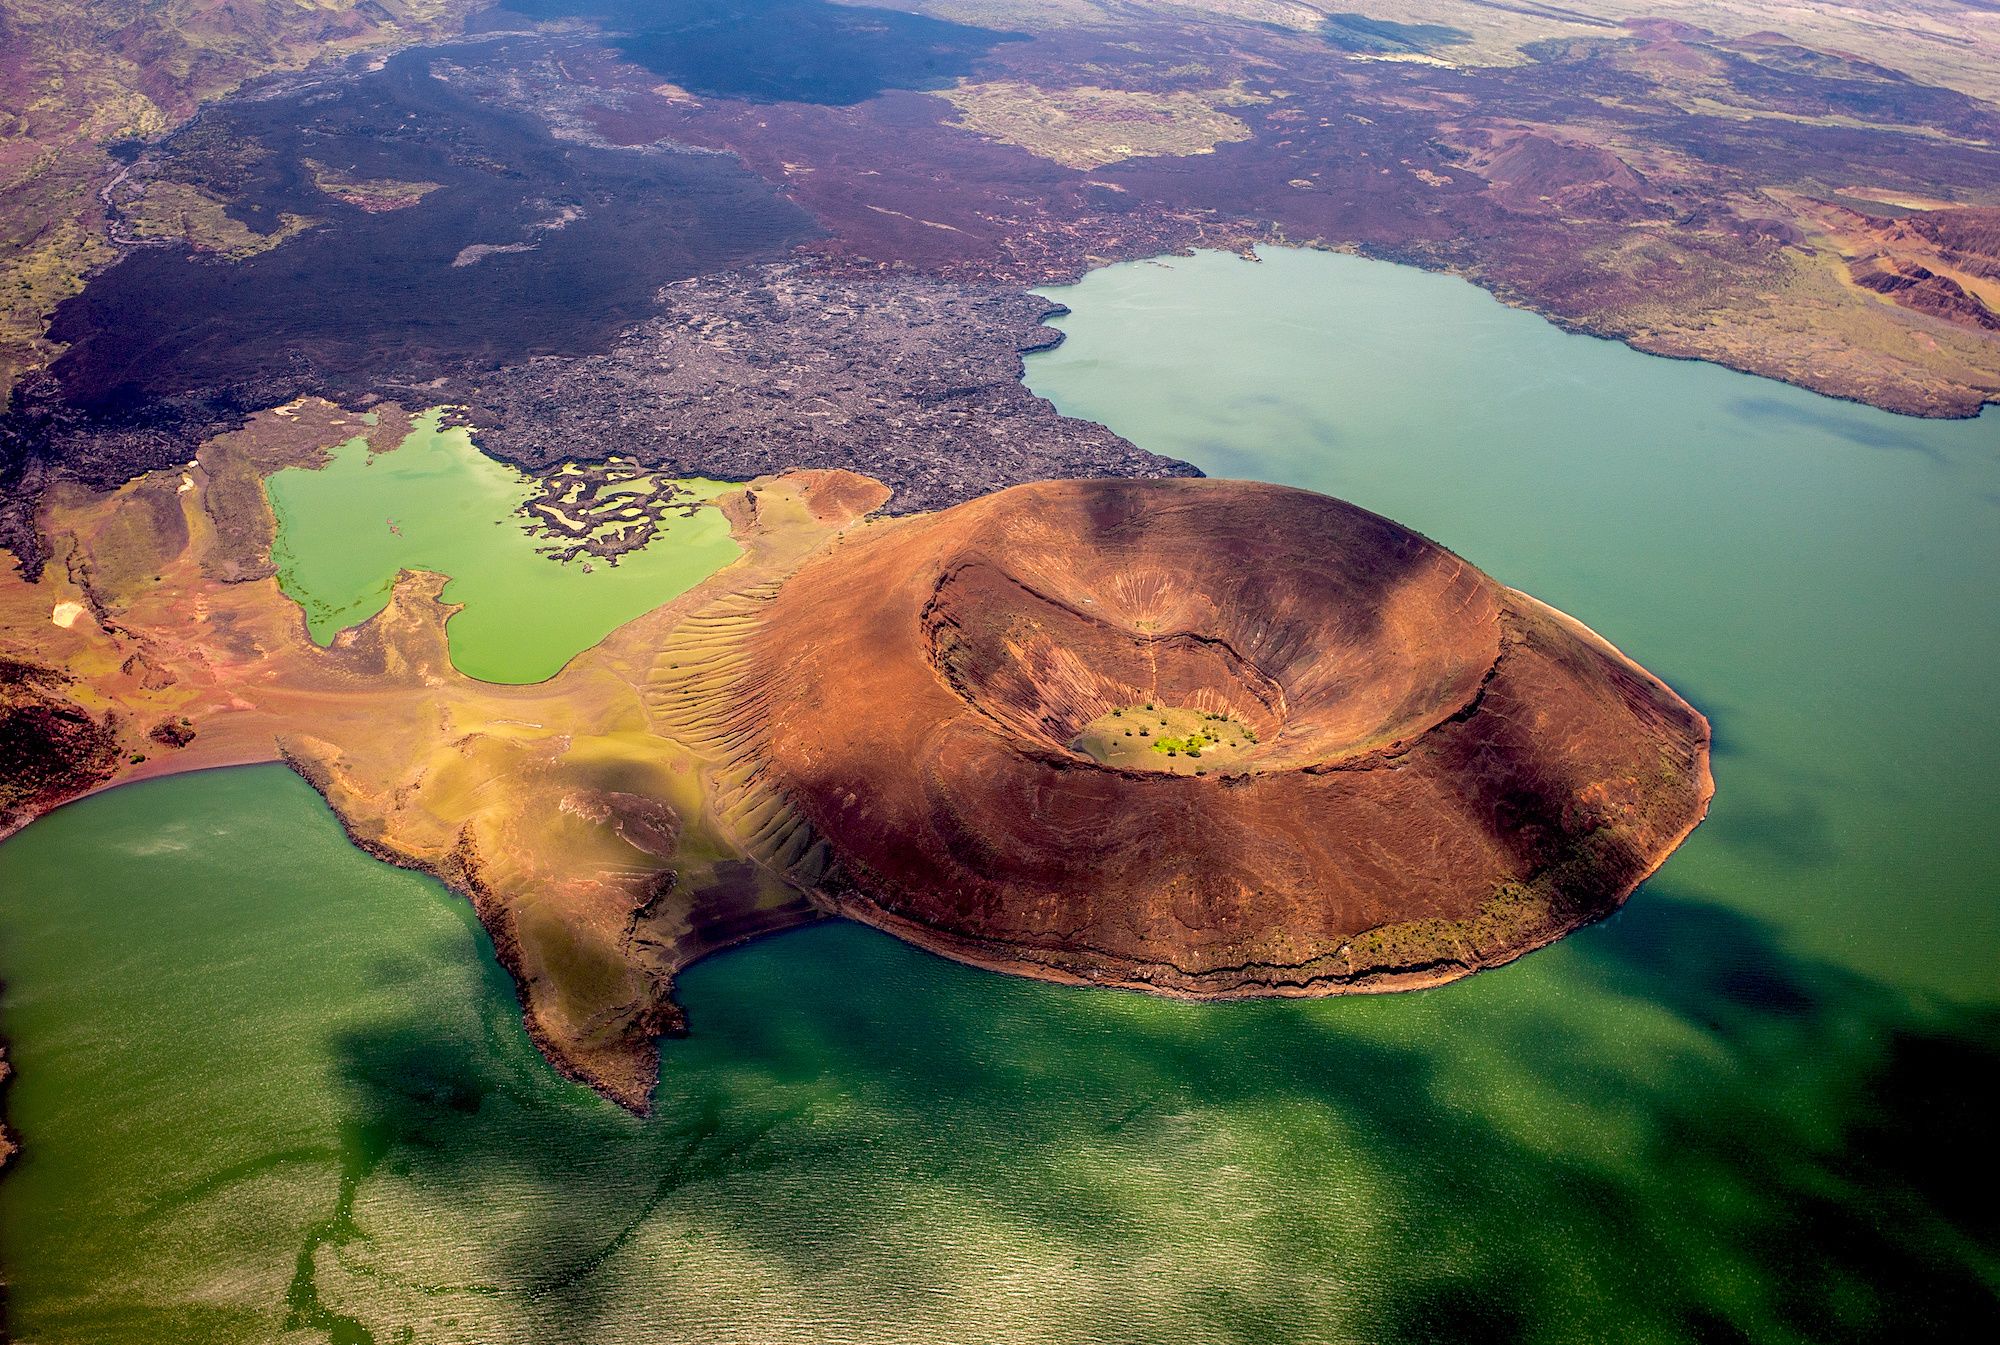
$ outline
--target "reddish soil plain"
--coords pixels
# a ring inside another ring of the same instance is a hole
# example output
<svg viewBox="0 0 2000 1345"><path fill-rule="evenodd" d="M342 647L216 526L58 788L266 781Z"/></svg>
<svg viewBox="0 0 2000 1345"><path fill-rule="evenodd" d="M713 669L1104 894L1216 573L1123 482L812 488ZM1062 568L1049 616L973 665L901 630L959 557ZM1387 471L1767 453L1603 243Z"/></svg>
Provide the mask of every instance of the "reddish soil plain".
<svg viewBox="0 0 2000 1345"><path fill-rule="evenodd" d="M1066 279L1096 263L1188 247L1277 243L1345 249L1455 272L1564 324L1668 355L1702 358L1917 415L1970 415L2000 390L2000 347L1985 321L1988 298L1940 303L1930 291L1855 283L1849 253L1819 217L1825 203L1840 201L1886 229L1909 220L1912 234L1978 235L1979 208L2000 203L2000 108L1981 94L1927 84L1871 59L1743 26L1734 33L1657 19L1551 25L1562 35L1540 37L1528 21L1505 61L1451 31L1416 31L1392 51L1357 43L1337 25L1245 23L1212 14L1196 20L1161 7L1129 10L1117 21L1056 24L993 50L976 74L945 94L890 89L857 105L743 102L661 89L617 60L578 50L490 81L470 66L458 73L590 142L693 143L728 150L790 191L828 230L804 250L838 266L919 270L960 280L1029 283ZM1894 257L1922 260L1908 241L1887 246Z"/></svg>
<svg viewBox="0 0 2000 1345"><path fill-rule="evenodd" d="M1673 692L1582 626L1386 519L1312 493L1236 481L1055 482L1014 488L940 513L852 532L782 588L748 644L742 697L757 725L748 755L829 851L812 888L836 910L957 958L1027 974L1204 997L1384 990L1433 984L1508 961L1614 909L1700 821L1711 793L1708 722ZM1159 734L1188 711L1222 727L1207 770L1186 737L1144 764L1109 765L1079 746L1087 727L1113 719Z"/></svg>

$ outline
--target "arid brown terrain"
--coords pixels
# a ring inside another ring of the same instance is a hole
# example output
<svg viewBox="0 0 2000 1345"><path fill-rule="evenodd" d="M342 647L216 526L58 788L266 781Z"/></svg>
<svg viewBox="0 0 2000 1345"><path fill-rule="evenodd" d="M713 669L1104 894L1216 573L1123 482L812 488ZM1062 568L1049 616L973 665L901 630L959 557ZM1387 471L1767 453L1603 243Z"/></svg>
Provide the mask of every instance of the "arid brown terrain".
<svg viewBox="0 0 2000 1345"><path fill-rule="evenodd" d="M1613 909L1699 822L1711 792L1706 719L1590 631L1394 523L1320 495L1258 484L1199 480L1030 484L920 519L878 523L848 535L781 589L746 649L742 684L761 779L809 824L830 855L813 887L839 911L965 960L1038 975L1203 996L1330 993L1432 984L1509 960ZM1152 768L1104 765L1076 747L1080 733L1110 715L1166 733L1169 711L1198 712L1245 746L1192 771L1185 737Z"/></svg>

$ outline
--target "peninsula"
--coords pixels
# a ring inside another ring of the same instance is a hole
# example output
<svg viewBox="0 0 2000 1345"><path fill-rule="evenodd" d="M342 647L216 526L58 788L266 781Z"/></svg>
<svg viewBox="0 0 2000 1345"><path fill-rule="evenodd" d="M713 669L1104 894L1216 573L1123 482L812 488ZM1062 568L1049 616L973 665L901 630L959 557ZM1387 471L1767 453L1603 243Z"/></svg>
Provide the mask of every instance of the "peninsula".
<svg viewBox="0 0 2000 1345"><path fill-rule="evenodd" d="M930 514L887 517L888 487L857 473L821 470L763 477L717 498L741 556L530 686L479 682L452 664L440 575L404 572L382 612L320 645L269 563L275 523L261 483L362 434L387 451L410 422L302 401L207 443L195 462L104 491L62 487L41 513L52 559L38 582L0 573L0 748L8 757L0 835L69 798L130 779L221 765L283 760L317 788L361 847L436 876L472 901L517 986L530 1034L557 1066L635 1111L647 1108L659 1066L656 1037L683 1029L674 977L709 951L837 913L956 957L1025 974L1207 997L1424 986L1509 960L1613 909L1702 816L1710 791L1707 722L1669 689L1577 624L1388 520L1306 491L1205 480L1051 482L1019 487ZM1126 751L1124 720L1160 748Z"/></svg>

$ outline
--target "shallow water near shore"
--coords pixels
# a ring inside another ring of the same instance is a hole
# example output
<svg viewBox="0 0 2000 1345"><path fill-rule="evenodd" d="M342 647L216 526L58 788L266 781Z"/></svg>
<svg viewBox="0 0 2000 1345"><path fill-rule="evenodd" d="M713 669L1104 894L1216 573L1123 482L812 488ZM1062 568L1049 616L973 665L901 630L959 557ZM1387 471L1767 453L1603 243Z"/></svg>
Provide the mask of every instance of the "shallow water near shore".
<svg viewBox="0 0 2000 1345"><path fill-rule="evenodd" d="M1719 791L1712 819L1620 915L1503 970L1421 995L1201 1006L1016 981L942 962L865 929L828 924L697 965L682 982L694 1036L667 1044L655 1118L640 1123L553 1076L524 1037L510 990L461 901L352 851L315 795L275 766L147 783L66 807L0 848L0 1018L21 1068L10 1106L29 1150L0 1186L0 1247L15 1332L24 1341L1465 1341L1966 1340L2000 1328L2000 1229L1989 1121L1970 1094L2000 1066L2000 807L1989 675L2000 662L2000 421L1921 423L1563 333L1458 281L1347 257L1269 252L1260 265L1217 254L1108 268L1065 290L1067 343L1029 361L1035 391L1204 470L1321 488L1397 518L1596 627L1715 718Z"/></svg>
<svg viewBox="0 0 2000 1345"><path fill-rule="evenodd" d="M520 512L534 485L523 473L479 453L465 428L441 427L435 410L418 417L407 437L390 452L375 454L361 438L335 448L323 468L287 468L268 478L267 489L279 527L273 553L282 589L303 608L312 636L321 643L383 611L399 570L427 570L451 576L441 600L464 605L445 624L453 665L469 676L495 683L531 683L546 679L619 626L683 593L741 554L721 511L703 506L685 517L670 512L650 543L615 560L556 560L542 553L557 540L527 535ZM692 478L681 483L690 502L710 499L730 486Z"/></svg>

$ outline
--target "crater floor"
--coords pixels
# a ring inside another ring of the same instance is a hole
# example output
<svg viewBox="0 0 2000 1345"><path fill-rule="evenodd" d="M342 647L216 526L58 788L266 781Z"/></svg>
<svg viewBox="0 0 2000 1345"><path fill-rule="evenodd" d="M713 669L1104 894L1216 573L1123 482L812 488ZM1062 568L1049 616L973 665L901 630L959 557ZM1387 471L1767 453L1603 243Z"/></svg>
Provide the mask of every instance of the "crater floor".
<svg viewBox="0 0 2000 1345"><path fill-rule="evenodd" d="M1101 764L1131 770L1156 770L1179 774L1201 774L1243 765L1258 743L1254 729L1225 713L1149 703L1116 708L1088 723L1071 743L1072 749Z"/></svg>

